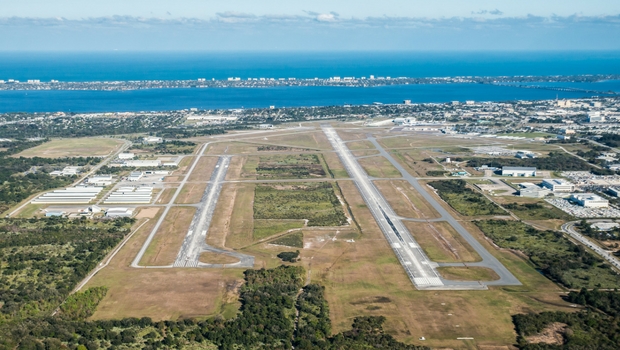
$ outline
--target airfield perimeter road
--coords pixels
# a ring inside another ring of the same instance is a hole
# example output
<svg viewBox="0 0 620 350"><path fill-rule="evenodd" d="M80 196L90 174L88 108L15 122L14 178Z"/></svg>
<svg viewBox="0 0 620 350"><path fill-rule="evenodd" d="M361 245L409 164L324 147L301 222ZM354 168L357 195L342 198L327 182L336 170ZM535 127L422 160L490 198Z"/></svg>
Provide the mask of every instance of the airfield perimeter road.
<svg viewBox="0 0 620 350"><path fill-rule="evenodd" d="M572 221L562 225L562 230L574 239L590 249L596 254L604 259L617 269L620 270L620 259L616 258L613 254L605 250L592 242L586 237L577 232L574 227L578 222L576 221Z"/></svg>
<svg viewBox="0 0 620 350"><path fill-rule="evenodd" d="M342 161L348 173L354 180L363 198L372 214L398 258L410 279L418 289L442 289L446 287L432 263L398 218L384 198L377 189L336 132L331 126L323 125L322 129L325 134ZM485 287L478 284L476 288Z"/></svg>
<svg viewBox="0 0 620 350"><path fill-rule="evenodd" d="M217 249L206 244L206 237L222 186L223 181L226 175L230 161L230 156L220 156L208 186L203 195L200 207L197 211L193 219L178 255L173 265L175 267L240 267L251 268L254 264L254 257L247 255L234 252ZM199 261L202 252L209 252L228 255L233 257L239 259L239 262L230 264L207 264Z"/></svg>
<svg viewBox="0 0 620 350"><path fill-rule="evenodd" d="M385 158L401 173L403 178L410 183L413 188L437 211L442 219L450 224L470 245L479 255L483 261L472 263L439 263L438 266L467 266L471 267L475 266L491 268L497 273L500 278L494 281L475 282L475 284L481 283L485 285L521 285L518 279L471 235L449 212L438 203L432 195L426 191L421 184L400 165L377 141L374 137L370 136L367 139L373 144L380 153ZM446 285L457 286L461 286L474 285L474 282L450 281L441 278Z"/></svg>

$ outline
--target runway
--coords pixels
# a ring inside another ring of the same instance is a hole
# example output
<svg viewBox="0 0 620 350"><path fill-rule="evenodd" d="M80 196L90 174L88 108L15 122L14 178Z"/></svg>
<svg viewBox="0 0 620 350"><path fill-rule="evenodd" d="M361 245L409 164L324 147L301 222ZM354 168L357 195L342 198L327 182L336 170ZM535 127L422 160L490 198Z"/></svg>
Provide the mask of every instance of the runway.
<svg viewBox="0 0 620 350"><path fill-rule="evenodd" d="M220 156L217 164L201 200L200 205L191 223L178 255L172 267L241 267L252 268L254 261L254 257L229 251L218 249L210 246L206 244L206 238L222 187L230 162L230 156ZM208 264L200 262L200 255L204 252L210 252L228 255L236 258L241 261L231 264Z"/></svg>
<svg viewBox="0 0 620 350"><path fill-rule="evenodd" d="M387 240L413 284L419 289L487 289L487 285L520 285L521 283L438 203L419 183L378 144L374 138L368 138L380 152L388 160L401 172L403 179L407 180L437 211L442 217L431 221L447 221L479 254L483 260L476 263L467 263L467 266L478 266L491 268L500 276L500 280L487 282L475 281L454 281L443 279L436 269L440 266L466 266L462 263L448 264L439 264L431 261L403 224L403 219L395 213L382 194L375 186L371 179L361 167L346 145L331 126L322 125L323 131L339 156L348 173L355 183L368 207Z"/></svg>

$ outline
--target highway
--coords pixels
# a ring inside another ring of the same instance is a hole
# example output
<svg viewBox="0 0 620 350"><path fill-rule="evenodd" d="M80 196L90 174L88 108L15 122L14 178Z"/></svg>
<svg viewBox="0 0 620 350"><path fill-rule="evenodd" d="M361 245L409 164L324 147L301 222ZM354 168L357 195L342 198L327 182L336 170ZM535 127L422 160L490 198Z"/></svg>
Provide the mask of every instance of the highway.
<svg viewBox="0 0 620 350"><path fill-rule="evenodd" d="M429 192L410 174L377 142L375 138L369 136L368 140L379 150L379 154L386 158L401 174L404 179L438 212L441 218L452 226L470 245L479 255L482 259L482 262L468 263L439 263L438 266L473 266L486 267L494 270L500 278L499 280L482 282L474 281L470 282L466 281L450 281L442 278L443 283L450 286L473 287L480 284L487 285L521 285L518 279L469 233Z"/></svg>
<svg viewBox="0 0 620 350"><path fill-rule="evenodd" d="M445 286L434 266L425 254L398 217L358 163L334 129L330 126L322 126L323 131L338 154L349 175L353 178L363 198L376 221L412 282L419 289L441 289Z"/></svg>
<svg viewBox="0 0 620 350"><path fill-rule="evenodd" d="M577 223L577 221L572 221L574 222L569 222L562 225L562 230L569 235L569 236L582 244L587 247L596 254L605 260L618 270L620 270L620 260L611 253L605 250L591 241L586 237L577 232L574 227Z"/></svg>
<svg viewBox="0 0 620 350"><path fill-rule="evenodd" d="M254 258L251 256L234 252L217 249L206 244L206 237L217 203L230 162L230 156L220 156L210 180L209 184L204 193L199 207L191 223L178 255L172 267L244 267L249 268L253 267L254 262ZM206 264L199 261L201 253L208 252L230 255L240 260L239 262L231 264Z"/></svg>

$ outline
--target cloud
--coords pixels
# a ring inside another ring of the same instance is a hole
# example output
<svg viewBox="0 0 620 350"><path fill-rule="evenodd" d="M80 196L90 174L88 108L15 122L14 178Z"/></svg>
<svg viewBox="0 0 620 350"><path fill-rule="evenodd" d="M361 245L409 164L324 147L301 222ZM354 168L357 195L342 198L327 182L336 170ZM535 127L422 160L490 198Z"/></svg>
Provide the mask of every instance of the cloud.
<svg viewBox="0 0 620 350"><path fill-rule="evenodd" d="M471 12L472 15L486 15L486 14L499 16L503 15L503 12L498 9L493 10L489 11L485 10L481 10L476 12L474 11Z"/></svg>
<svg viewBox="0 0 620 350"><path fill-rule="evenodd" d="M319 22L335 22L338 20L338 16L333 13L326 13L324 14L320 14L316 16L316 20Z"/></svg>
<svg viewBox="0 0 620 350"><path fill-rule="evenodd" d="M489 14L493 15L497 15L499 16L503 15L503 12L497 9L494 10L490 11L489 10Z"/></svg>

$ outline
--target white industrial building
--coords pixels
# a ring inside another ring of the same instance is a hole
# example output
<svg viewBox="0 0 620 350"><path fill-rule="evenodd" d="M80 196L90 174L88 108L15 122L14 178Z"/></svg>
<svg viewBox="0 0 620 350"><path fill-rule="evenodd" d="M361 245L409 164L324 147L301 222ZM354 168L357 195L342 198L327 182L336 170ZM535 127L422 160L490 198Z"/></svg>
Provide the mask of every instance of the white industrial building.
<svg viewBox="0 0 620 350"><path fill-rule="evenodd" d="M79 174L80 172L81 167L77 166L68 166L63 169L64 170L58 171L54 171L50 172L51 177L52 176L71 176Z"/></svg>
<svg viewBox="0 0 620 350"><path fill-rule="evenodd" d="M162 143L163 141L164 140L160 137L148 136L150 137L146 137L143 139L143 143L148 144L158 143Z"/></svg>
<svg viewBox="0 0 620 350"><path fill-rule="evenodd" d="M108 196L104 202L106 204L134 203L141 204L147 204L151 202L152 198L152 192L153 188L145 186L137 187L128 186L126 187L121 187L113 192Z"/></svg>
<svg viewBox="0 0 620 350"><path fill-rule="evenodd" d="M123 161L122 166L129 167L160 167L163 163L159 160L128 160L124 162Z"/></svg>
<svg viewBox="0 0 620 350"><path fill-rule="evenodd" d="M548 195L551 191L547 188L543 188L532 183L520 183L519 196L523 197L536 198L542 198Z"/></svg>
<svg viewBox="0 0 620 350"><path fill-rule="evenodd" d="M598 112L590 112L588 113L589 121L590 123L599 122L605 122L605 116L603 115L601 115L601 113L597 111Z"/></svg>
<svg viewBox="0 0 620 350"><path fill-rule="evenodd" d="M504 166L502 169L502 176L524 177L527 177L536 176L536 168L534 167L512 167Z"/></svg>
<svg viewBox="0 0 620 350"><path fill-rule="evenodd" d="M134 171L136 172L131 172L127 180L133 182L139 181L143 177L144 173L140 171Z"/></svg>
<svg viewBox="0 0 620 350"><path fill-rule="evenodd" d="M86 204L94 200L103 189L102 187L92 187L76 186L46 193L36 198L31 201L32 204Z"/></svg>
<svg viewBox="0 0 620 350"><path fill-rule="evenodd" d="M570 199L577 204L586 208L605 208L609 207L609 201L595 194L591 193L575 193L571 195Z"/></svg>
<svg viewBox="0 0 620 350"><path fill-rule="evenodd" d="M133 209L129 208L109 208L104 214L108 217L131 217L133 214Z"/></svg>
<svg viewBox="0 0 620 350"><path fill-rule="evenodd" d="M563 179L543 179L542 186L547 188L554 192L574 192L575 188L575 185Z"/></svg>
<svg viewBox="0 0 620 350"><path fill-rule="evenodd" d="M112 184L113 182L113 176L110 174L106 174L104 175L97 175L89 177L86 182L91 185L98 186L108 186Z"/></svg>
<svg viewBox="0 0 620 350"><path fill-rule="evenodd" d="M134 158L135 156L135 154L130 152L126 153L121 153L118 155L118 159L123 160L129 160Z"/></svg>

